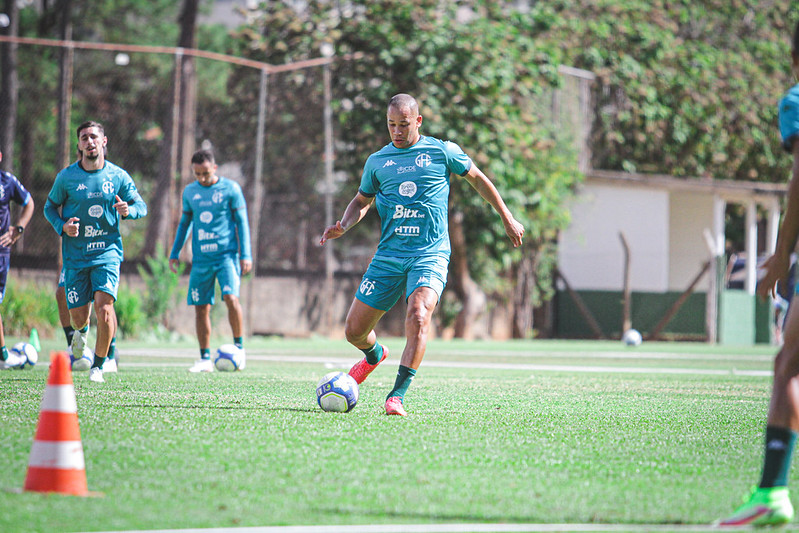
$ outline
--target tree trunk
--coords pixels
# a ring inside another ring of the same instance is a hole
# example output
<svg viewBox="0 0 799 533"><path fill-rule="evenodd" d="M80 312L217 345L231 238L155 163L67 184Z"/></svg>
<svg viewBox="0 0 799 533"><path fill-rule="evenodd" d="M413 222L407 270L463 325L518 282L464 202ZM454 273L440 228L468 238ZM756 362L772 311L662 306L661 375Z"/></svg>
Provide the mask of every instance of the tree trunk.
<svg viewBox="0 0 799 533"><path fill-rule="evenodd" d="M515 282L515 289L513 292L513 311L512 334L512 338L528 338L532 336L534 323L533 316L534 316L533 295L535 287L536 259L537 255L534 250L524 255L516 269Z"/></svg>
<svg viewBox="0 0 799 533"><path fill-rule="evenodd" d="M18 45L14 43L4 43L1 48L0 57L2 72L2 82L0 86L0 151L2 151L4 162L4 168L8 171L13 172L14 162L14 148L16 124L18 109L18 64L17 55ZM19 22L19 12L16 0L5 0L5 12L9 18L9 25L3 33L14 37L18 36Z"/></svg>
<svg viewBox="0 0 799 533"><path fill-rule="evenodd" d="M451 288L462 304L462 308L456 319L454 327L454 337L459 338L470 339L474 338L474 322L485 312L487 299L485 294L471 277L468 268L468 254L463 227L463 214L450 206L449 215L449 229L452 252L450 267L450 278L449 283Z"/></svg>
<svg viewBox="0 0 799 533"><path fill-rule="evenodd" d="M159 167L163 170L157 181L149 207L149 219L144 254L149 256L154 255L159 247L168 252L180 216L181 206L180 196L184 183L184 176L187 180L190 174L189 159L194 148L194 131L196 115L196 79L193 57L178 54L175 63L172 110L165 119L164 129L165 133ZM196 28L199 0L185 0L179 20L181 31L178 46L182 48L196 48Z"/></svg>

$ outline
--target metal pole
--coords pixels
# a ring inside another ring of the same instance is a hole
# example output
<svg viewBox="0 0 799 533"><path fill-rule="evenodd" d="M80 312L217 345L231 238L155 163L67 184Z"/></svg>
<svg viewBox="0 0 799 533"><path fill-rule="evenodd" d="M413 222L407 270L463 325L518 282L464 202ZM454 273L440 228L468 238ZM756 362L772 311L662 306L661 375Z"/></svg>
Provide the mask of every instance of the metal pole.
<svg viewBox="0 0 799 533"><path fill-rule="evenodd" d="M325 143L324 148L325 170L325 220L334 221L333 206L333 160L334 156L333 149L332 110L331 104L332 96L330 64L325 64L323 68L324 96L324 133ZM328 245L324 249L325 271L325 292L327 296L325 300L325 324L328 330L332 328L333 320L333 282L334 266L333 247Z"/></svg>
<svg viewBox="0 0 799 533"><path fill-rule="evenodd" d="M267 107L268 83L268 72L265 68L261 70L259 93L258 119L256 136L255 171L253 186L253 202L248 210L250 221L250 230L252 245L252 258L253 264L252 279L249 284L247 307L247 333L252 336L253 328L253 318L255 306L255 287L257 279L259 247L259 235L261 223L262 205L264 192L263 173L263 165L265 141L265 127Z"/></svg>

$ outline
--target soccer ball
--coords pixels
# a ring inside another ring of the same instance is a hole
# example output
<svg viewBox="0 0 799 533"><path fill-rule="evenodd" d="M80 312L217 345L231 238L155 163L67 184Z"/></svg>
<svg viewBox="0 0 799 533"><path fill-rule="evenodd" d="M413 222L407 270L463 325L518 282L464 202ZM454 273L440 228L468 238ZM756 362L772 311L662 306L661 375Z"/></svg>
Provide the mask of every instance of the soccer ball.
<svg viewBox="0 0 799 533"><path fill-rule="evenodd" d="M240 370L244 368L245 362L245 355L243 350L232 344L225 344L220 346L215 357L214 364L217 370L225 372Z"/></svg>
<svg viewBox="0 0 799 533"><path fill-rule="evenodd" d="M70 360L72 371L89 371L94 361L94 355L91 349L87 346L85 346L81 355L76 358L74 354L70 353Z"/></svg>
<svg viewBox="0 0 799 533"><path fill-rule="evenodd" d="M623 343L628 346L637 346L641 344L643 339L641 334L638 330L634 329L630 329L625 331L622 337Z"/></svg>
<svg viewBox="0 0 799 533"><path fill-rule="evenodd" d="M357 403L359 396L359 388L357 382L349 375L345 373L336 371L326 374L318 383L316 387L317 402L322 409L327 412L348 412L354 408Z"/></svg>
<svg viewBox="0 0 799 533"><path fill-rule="evenodd" d="M38 353L34 346L29 343L23 342L19 342L12 347L11 350L26 360L20 367L21 368L33 367L38 362Z"/></svg>

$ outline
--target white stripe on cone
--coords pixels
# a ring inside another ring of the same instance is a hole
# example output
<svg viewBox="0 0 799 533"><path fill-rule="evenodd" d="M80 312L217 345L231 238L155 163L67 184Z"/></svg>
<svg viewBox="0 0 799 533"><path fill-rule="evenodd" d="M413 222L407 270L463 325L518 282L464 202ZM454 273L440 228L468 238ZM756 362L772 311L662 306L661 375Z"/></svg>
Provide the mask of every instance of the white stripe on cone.
<svg viewBox="0 0 799 533"><path fill-rule="evenodd" d="M34 440L31 451L29 462L29 467L85 470L85 466L83 450L81 441L42 441Z"/></svg>
<svg viewBox="0 0 799 533"><path fill-rule="evenodd" d="M47 385L41 404L40 411L46 411L68 413L77 413L76 399L73 386L71 383L70 385Z"/></svg>

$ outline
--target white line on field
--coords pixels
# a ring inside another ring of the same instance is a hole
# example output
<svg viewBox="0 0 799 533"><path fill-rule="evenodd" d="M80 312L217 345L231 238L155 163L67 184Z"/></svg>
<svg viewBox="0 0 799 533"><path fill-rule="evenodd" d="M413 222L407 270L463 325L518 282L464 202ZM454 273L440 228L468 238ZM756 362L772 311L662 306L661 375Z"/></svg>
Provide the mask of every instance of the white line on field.
<svg viewBox="0 0 799 533"><path fill-rule="evenodd" d="M640 531L659 532L689 532L718 531L718 528L708 525L702 525L618 524L511 524L472 523L474 524L417 524L395 525L391 524L379 525L327 525L305 526L281 526L164 530L148 530L147 533L345 533L493 533L516 532L597 532L601 531L624 532Z"/></svg>
<svg viewBox="0 0 799 533"><path fill-rule="evenodd" d="M552 372L613 373L655 374L702 375L718 375L722 376L735 375L755 377L772 377L772 370L741 370L733 368L729 370L713 369L677 368L616 366L557 365L524 363L488 363L428 360L423 363L424 367L513 370ZM247 354L248 361L257 361L324 364L346 367L355 363L358 358L320 357L297 355L255 355ZM168 358L193 358L196 356L186 351L168 350L155 350L147 352L147 357Z"/></svg>

